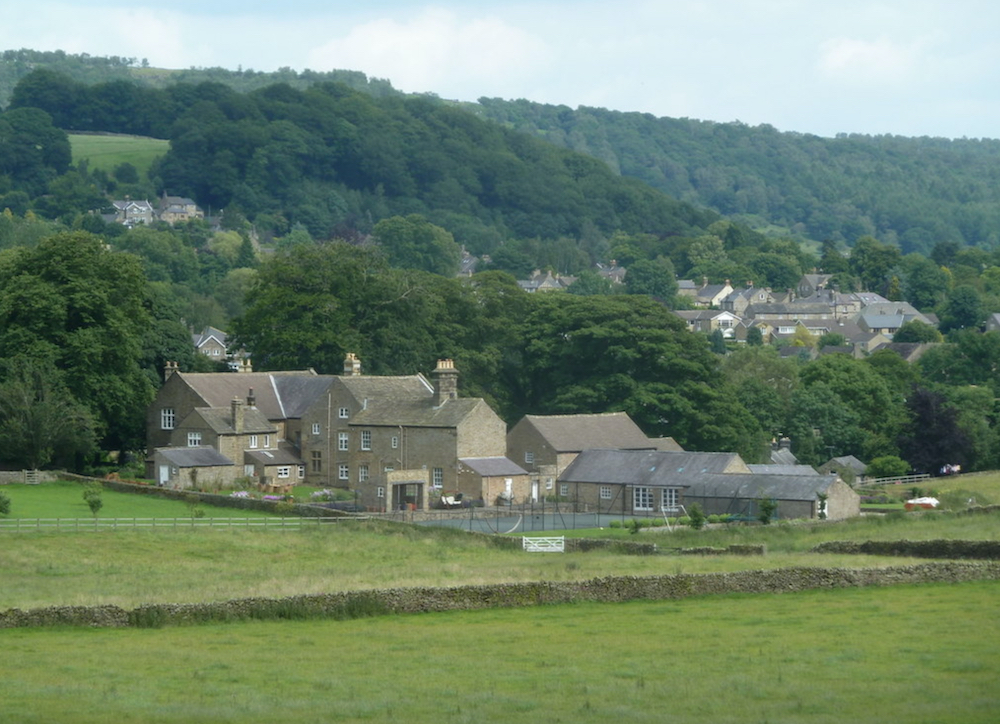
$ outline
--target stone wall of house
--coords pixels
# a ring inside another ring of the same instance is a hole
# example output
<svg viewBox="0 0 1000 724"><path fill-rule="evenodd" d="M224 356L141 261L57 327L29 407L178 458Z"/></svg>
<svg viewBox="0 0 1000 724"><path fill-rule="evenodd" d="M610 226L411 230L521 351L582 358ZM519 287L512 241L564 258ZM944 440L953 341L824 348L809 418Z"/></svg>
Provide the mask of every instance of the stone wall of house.
<svg viewBox="0 0 1000 724"><path fill-rule="evenodd" d="M485 402L480 402L459 426L456 449L457 457L501 457L507 455L506 424Z"/></svg>
<svg viewBox="0 0 1000 724"><path fill-rule="evenodd" d="M827 520L840 520L860 516L861 496L840 478L828 489L827 510Z"/></svg>

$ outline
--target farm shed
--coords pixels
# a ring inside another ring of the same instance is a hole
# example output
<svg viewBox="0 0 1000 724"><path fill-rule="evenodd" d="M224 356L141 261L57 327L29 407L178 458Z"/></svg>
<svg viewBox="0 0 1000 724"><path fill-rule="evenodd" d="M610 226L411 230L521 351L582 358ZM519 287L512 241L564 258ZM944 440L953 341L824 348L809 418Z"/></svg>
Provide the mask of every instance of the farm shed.
<svg viewBox="0 0 1000 724"><path fill-rule="evenodd" d="M757 473L745 474L708 474L694 475L685 494L686 506L698 502L706 514L731 514L755 517L759 512L759 500L774 500L778 506L774 517L782 519L803 518L820 518L822 503L820 496L825 495L826 519L837 520L860 515L860 496L836 475L796 475Z"/></svg>
<svg viewBox="0 0 1000 724"><path fill-rule="evenodd" d="M155 448L152 459L158 485L178 489L187 489L205 486L209 484L225 487L231 486L240 472L233 462L213 448L205 446L180 448Z"/></svg>

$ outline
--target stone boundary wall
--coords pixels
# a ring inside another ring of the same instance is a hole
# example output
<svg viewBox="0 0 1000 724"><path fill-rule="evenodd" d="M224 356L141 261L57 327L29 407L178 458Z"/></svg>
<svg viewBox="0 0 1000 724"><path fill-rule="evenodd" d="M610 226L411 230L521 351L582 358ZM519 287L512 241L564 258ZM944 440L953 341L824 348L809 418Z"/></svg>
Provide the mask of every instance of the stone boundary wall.
<svg viewBox="0 0 1000 724"><path fill-rule="evenodd" d="M817 553L858 554L884 556L896 556L921 558L956 559L1000 560L1000 541L977 541L940 539L924 541L896 540L888 541L833 541L819 544L811 550Z"/></svg>
<svg viewBox="0 0 1000 724"><path fill-rule="evenodd" d="M16 470L12 471L4 470L0 470L0 485L13 484L24 484L26 481L26 471L22 470ZM63 478L64 474L58 471L53 471L46 470L42 471L34 471L39 482L51 482Z"/></svg>
<svg viewBox="0 0 1000 724"><path fill-rule="evenodd" d="M782 593L822 589L928 583L951 583L985 580L1000 580L1000 561L938 562L908 566L866 569L804 568L700 574L684 574L647 577L607 577L578 582L538 582L440 588L389 589L300 596L281 599L252 598L201 604L148 604L130 610L114 606L77 607L51 607L27 610L11 609L0 613L0 628L56 626L156 628L163 626L251 620L340 619L432 612L493 609L582 602L613 603L640 600L673 600L696 596L738 593Z"/></svg>

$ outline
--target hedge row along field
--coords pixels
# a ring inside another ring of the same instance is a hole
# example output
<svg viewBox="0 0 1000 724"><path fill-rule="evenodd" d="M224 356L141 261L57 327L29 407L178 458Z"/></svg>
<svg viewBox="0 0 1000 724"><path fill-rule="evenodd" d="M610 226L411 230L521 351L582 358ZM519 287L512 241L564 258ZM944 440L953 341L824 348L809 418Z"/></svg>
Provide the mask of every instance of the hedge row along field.
<svg viewBox="0 0 1000 724"><path fill-rule="evenodd" d="M279 599L252 598L201 604L148 604L129 610L114 606L59 606L27 610L13 609L0 613L0 628L60 626L156 628L160 626L255 620L347 619L384 615L521 607L584 602L611 603L641 600L673 600L697 596L739 593L782 593L820 589L924 583L951 583L980 580L1000 580L1000 562L940 562L878 569L802 568L707 574L686 574L646 577L608 577L579 582L545 582L435 588L394 589L301 596Z"/></svg>

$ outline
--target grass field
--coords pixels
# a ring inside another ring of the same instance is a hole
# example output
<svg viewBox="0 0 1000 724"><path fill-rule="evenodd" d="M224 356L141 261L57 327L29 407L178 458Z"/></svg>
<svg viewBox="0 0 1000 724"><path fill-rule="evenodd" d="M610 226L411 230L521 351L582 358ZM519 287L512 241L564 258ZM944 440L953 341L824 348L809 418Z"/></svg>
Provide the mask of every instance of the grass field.
<svg viewBox="0 0 1000 724"><path fill-rule="evenodd" d="M6 532L0 553L4 585L0 587L0 608L111 604L128 607L155 602L200 602L259 596L277 597L326 592L414 586L445 586L534 581L573 581L612 575L655 575L806 566L862 567L905 564L911 559L810 554L816 544L830 540L951 539L995 540L1000 531L995 515L899 514L831 523L720 527L705 531L644 532L634 537L623 531L574 531L579 536L614 535L633 540L656 542L662 549L756 543L766 545L767 556L625 556L606 551L550 555L498 549L487 539L452 529L433 529L373 521L352 521L311 529L281 532L237 529ZM190 514L183 503L109 492L101 514L144 517L150 513L171 517ZM49 496L53 507L66 497L79 515L89 516L77 483L36 486L5 486L16 510L29 504L23 496ZM228 509L206 508L206 516L247 513ZM52 511L36 500L31 515L46 515ZM133 506L164 506L159 513Z"/></svg>
<svg viewBox="0 0 1000 724"><path fill-rule="evenodd" d="M165 154L170 146L168 140L113 134L104 135L88 134L69 134L72 150L72 162L76 164L85 159L89 162L90 170L101 169L110 173L119 165L126 162L132 164L138 171L141 179L145 177L154 159Z"/></svg>
<svg viewBox="0 0 1000 724"><path fill-rule="evenodd" d="M10 630L0 632L5 720L23 723L173 722L457 722L551 723L628 722L797 723L885 722L977 724L996 721L1000 705L1000 625L995 614L1000 582L846 589L777 595L733 596L610 605L585 604L509 610L417 615L347 621L254 623L146 630Z"/></svg>
<svg viewBox="0 0 1000 724"><path fill-rule="evenodd" d="M8 519L59 518L93 518L90 509L82 496L85 486L77 482L58 481L39 485L9 485L0 487L0 492L6 493L11 498L11 512ZM104 489L102 495L103 506L97 514L98 518L182 518L191 516L191 508L183 501L166 499L151 495L130 494ZM201 505L201 512L210 517L262 517L269 514L263 512Z"/></svg>

